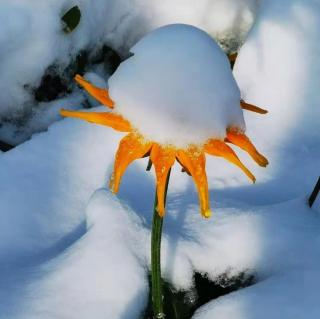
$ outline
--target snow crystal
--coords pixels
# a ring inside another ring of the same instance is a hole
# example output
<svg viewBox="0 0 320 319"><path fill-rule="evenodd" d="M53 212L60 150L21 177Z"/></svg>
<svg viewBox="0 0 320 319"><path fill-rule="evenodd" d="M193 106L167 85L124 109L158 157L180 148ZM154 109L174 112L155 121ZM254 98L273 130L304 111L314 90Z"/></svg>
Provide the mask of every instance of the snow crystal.
<svg viewBox="0 0 320 319"><path fill-rule="evenodd" d="M226 56L212 38L204 32L190 25L175 24L162 27L150 33L136 44L131 50L134 55L122 63L114 74L109 80L109 93L115 104L115 110L121 114L145 137L163 144L171 144L183 147L189 144L202 144L210 138L225 138L226 128L232 126L244 129L243 115L240 106L240 93L232 74L229 62Z"/></svg>

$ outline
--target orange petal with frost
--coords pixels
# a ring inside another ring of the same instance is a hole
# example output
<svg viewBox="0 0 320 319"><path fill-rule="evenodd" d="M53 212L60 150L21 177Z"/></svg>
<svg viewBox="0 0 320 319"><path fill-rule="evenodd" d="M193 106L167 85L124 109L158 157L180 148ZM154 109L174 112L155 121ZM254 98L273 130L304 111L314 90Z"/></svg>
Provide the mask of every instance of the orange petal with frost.
<svg viewBox="0 0 320 319"><path fill-rule="evenodd" d="M255 176L250 172L240 160L234 151L226 144L223 141L215 139L211 139L205 144L204 148L204 151L209 154L214 156L223 157L223 158L239 167L248 177L254 183L256 180Z"/></svg>
<svg viewBox="0 0 320 319"><path fill-rule="evenodd" d="M154 144L151 149L150 158L155 168L156 178L157 182L157 197L158 201L157 210L160 216L163 217L165 213L165 197L166 185L169 172L175 161L176 154L176 150L171 147L163 147L157 144Z"/></svg>
<svg viewBox="0 0 320 319"><path fill-rule="evenodd" d="M191 147L186 150L177 150L177 158L180 163L189 171L196 185L198 191L201 213L201 215L206 218L210 218L211 214L209 197L208 184L205 168L205 155L202 151L195 147Z"/></svg>
<svg viewBox="0 0 320 319"><path fill-rule="evenodd" d="M244 133L238 132L234 130L228 130L227 133L226 142L232 143L233 144L239 147L248 153L259 166L266 167L268 164L268 160L261 154L260 154L250 140Z"/></svg>
<svg viewBox="0 0 320 319"><path fill-rule="evenodd" d="M114 103L110 97L107 89L104 89L96 87L79 75L75 75L75 81L81 86L93 97L98 101L104 105L110 108L114 108Z"/></svg>
<svg viewBox="0 0 320 319"><path fill-rule="evenodd" d="M113 113L103 112L89 112L77 111L73 111L62 109L61 108L60 113L60 114L65 117L69 117L81 119L89 122L92 123L103 125L110 127L118 131L123 132L128 132L132 131L130 123L121 116L121 115Z"/></svg>
<svg viewBox="0 0 320 319"><path fill-rule="evenodd" d="M240 104L241 108L249 111L255 112L260 114L264 114L268 113L268 111L252 104L247 103L243 100L240 100Z"/></svg>
<svg viewBox="0 0 320 319"><path fill-rule="evenodd" d="M135 160L144 157L144 155L150 151L152 144L151 142L147 142L140 136L134 133L130 133L123 138L120 142L115 158L114 166L114 170L110 180L110 187L113 192L117 194L121 179L127 167Z"/></svg>

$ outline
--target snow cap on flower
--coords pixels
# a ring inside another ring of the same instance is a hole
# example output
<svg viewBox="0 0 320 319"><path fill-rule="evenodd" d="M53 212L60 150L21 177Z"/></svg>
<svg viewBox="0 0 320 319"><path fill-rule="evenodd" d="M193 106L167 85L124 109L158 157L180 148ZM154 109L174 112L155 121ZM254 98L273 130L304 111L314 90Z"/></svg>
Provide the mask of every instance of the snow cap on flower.
<svg viewBox="0 0 320 319"><path fill-rule="evenodd" d="M242 111L239 104L240 94L238 87L233 77L229 62L225 54L211 37L203 31L193 26L181 24L174 24L159 28L150 33L137 43L131 50L134 55L121 64L114 75L109 80L109 92L116 105L117 112L124 116L145 137L163 144L173 144L180 147L184 147L190 144L202 144L209 138L216 137L222 139L226 136L226 128L232 126L244 131L245 127Z"/></svg>

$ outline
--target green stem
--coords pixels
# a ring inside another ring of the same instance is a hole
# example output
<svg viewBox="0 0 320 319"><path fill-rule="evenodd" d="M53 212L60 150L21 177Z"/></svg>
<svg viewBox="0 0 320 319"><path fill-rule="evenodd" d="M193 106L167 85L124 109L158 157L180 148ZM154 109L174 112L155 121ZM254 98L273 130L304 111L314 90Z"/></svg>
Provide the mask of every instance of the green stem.
<svg viewBox="0 0 320 319"><path fill-rule="evenodd" d="M162 290L161 267L161 240L162 232L163 218L159 216L156 208L158 203L157 194L155 194L154 209L151 242L151 280L152 298L153 314L155 319L160 319L165 318L163 311L163 297ZM165 203L169 181L170 175L170 170L166 181L165 196Z"/></svg>

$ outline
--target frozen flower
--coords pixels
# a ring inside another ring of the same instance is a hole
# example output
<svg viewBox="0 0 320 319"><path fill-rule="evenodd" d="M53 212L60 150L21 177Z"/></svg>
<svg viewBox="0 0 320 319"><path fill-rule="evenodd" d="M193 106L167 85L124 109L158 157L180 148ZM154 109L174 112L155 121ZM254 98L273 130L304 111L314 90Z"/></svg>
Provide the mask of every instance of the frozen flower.
<svg viewBox="0 0 320 319"><path fill-rule="evenodd" d="M165 190L167 177L176 160L193 179L198 191L202 217L210 217L211 213L207 179L205 165L206 161L205 154L222 157L237 166L255 183L255 177L243 164L229 145L234 144L247 152L259 166L267 166L268 160L258 152L245 133L245 126L242 108L264 114L266 111L242 101L238 87L233 77L227 57L211 37L201 30L189 25L176 24L166 26L153 31L136 44L132 49L133 56L123 62L109 81L109 90L95 87L80 76L76 76L75 80L100 102L110 108L111 112L86 112L62 110L61 115L78 118L94 123L105 125L119 131L128 133L120 142L115 159L114 170L109 184L114 193L118 191L121 178L129 164L140 158L149 156L156 172L158 205L157 210L161 217L165 212Z"/></svg>

